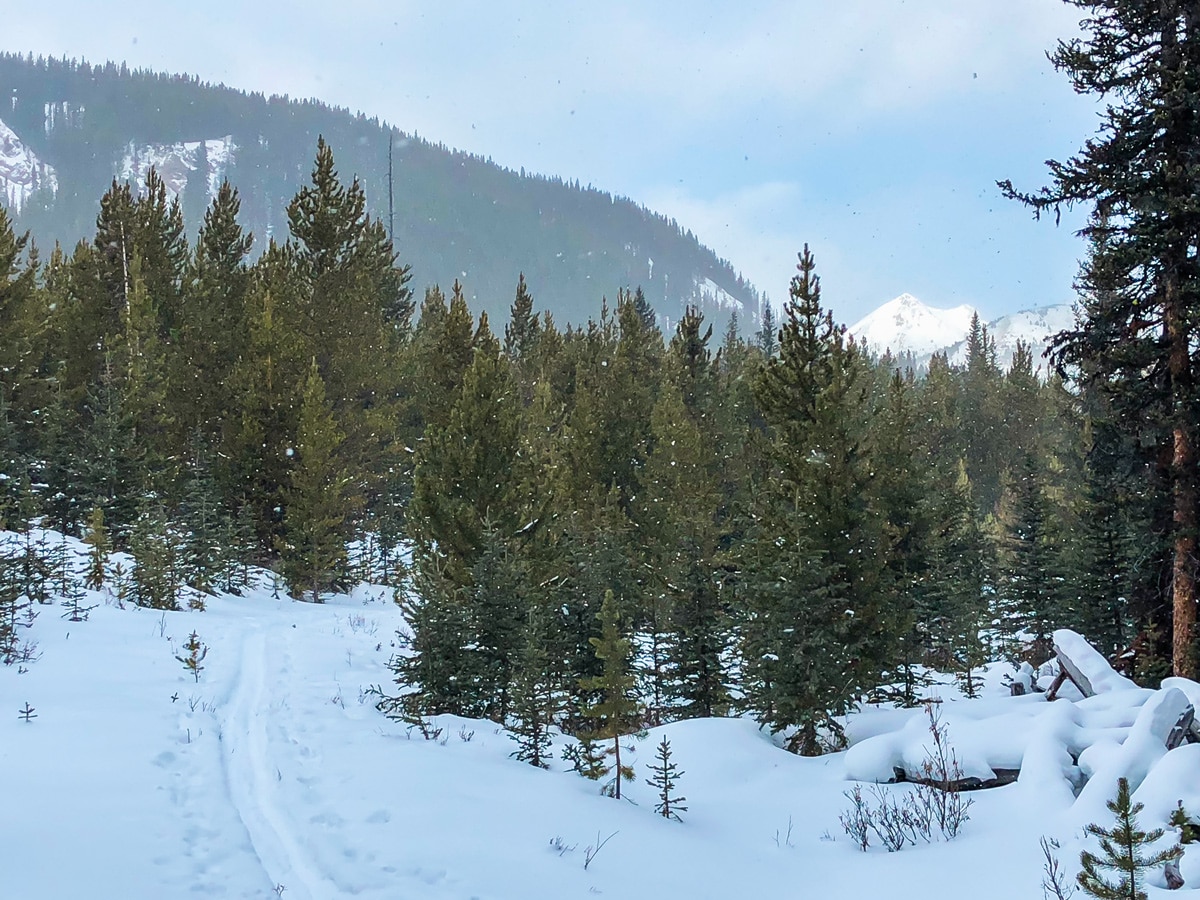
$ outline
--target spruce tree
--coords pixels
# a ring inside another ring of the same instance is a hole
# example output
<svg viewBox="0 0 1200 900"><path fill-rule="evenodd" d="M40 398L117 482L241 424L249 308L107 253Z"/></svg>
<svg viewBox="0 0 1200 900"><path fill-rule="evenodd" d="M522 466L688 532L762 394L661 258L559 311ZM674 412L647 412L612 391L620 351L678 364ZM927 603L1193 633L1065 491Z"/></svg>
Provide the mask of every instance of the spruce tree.
<svg viewBox="0 0 1200 900"><path fill-rule="evenodd" d="M110 544L107 529L105 525L103 509L96 505L90 514L84 539L89 548L84 583L88 589L96 591L103 589L106 575L106 567L110 550Z"/></svg>
<svg viewBox="0 0 1200 900"><path fill-rule="evenodd" d="M345 524L354 502L349 476L342 465L339 450L343 437L335 422L325 394L324 384L314 359L304 386L295 451L295 462L289 486L285 491L284 534L280 547L282 573L295 597L309 596L313 602L322 602L322 594L331 589L341 576L346 562Z"/></svg>
<svg viewBox="0 0 1200 900"><path fill-rule="evenodd" d="M657 746L655 762L651 764L650 769L653 774L646 782L656 790L659 796L655 806L655 812L667 819L682 821L678 813L687 811L688 807L682 805L686 798L675 794L677 781L684 773L678 770L673 760L669 741L665 735Z"/></svg>
<svg viewBox="0 0 1200 900"><path fill-rule="evenodd" d="M513 721L510 727L511 737L518 743L518 749L511 754L517 759L539 768L549 768L548 759L552 744L551 729L557 709L556 696L551 674L548 651L549 637L544 615L538 609L531 607L526 619L522 646L516 662L511 691L511 713Z"/></svg>
<svg viewBox="0 0 1200 900"><path fill-rule="evenodd" d="M792 282L777 356L765 362L754 387L758 407L770 430L769 465L755 511L755 532L743 545L739 590L751 620L744 627L747 694L753 710L775 731L799 727L788 743L793 750L819 753L823 726L840 739L836 718L860 692L876 685L891 653L893 628L882 595L890 549L875 489L867 432L869 383L861 353L822 306L814 259L806 246Z"/></svg>
<svg viewBox="0 0 1200 900"><path fill-rule="evenodd" d="M641 708L634 694L635 682L630 663L631 643L623 631L620 612L612 590L606 591L598 618L601 624L601 635L591 639L595 655L603 667L600 675L582 681L583 689L597 692L599 699L586 709L586 716L595 723L590 733L597 739L612 742L605 754L613 758L613 780L605 786L605 792L619 800L621 796L621 781L634 779L633 767L622 763L620 739L639 725Z"/></svg>
<svg viewBox="0 0 1200 900"><path fill-rule="evenodd" d="M182 586L182 541L161 502L154 497L144 499L129 539L129 548L135 562L132 573L132 597L137 605L154 609L177 610Z"/></svg>
<svg viewBox="0 0 1200 900"><path fill-rule="evenodd" d="M1144 805L1132 802L1128 780L1122 776L1119 780L1116 798L1107 802L1107 807L1117 820L1111 828L1105 828L1093 823L1085 827L1086 834L1099 838L1100 855L1085 850L1081 854L1082 871L1077 876L1078 883L1087 895L1104 900L1147 900L1147 894L1142 888L1145 872L1179 858L1183 851L1178 844L1159 852L1146 853L1145 848L1162 838L1165 832L1159 828L1148 832L1138 829L1136 818ZM1112 881L1101 872L1106 869L1116 873L1116 881Z"/></svg>
<svg viewBox="0 0 1200 900"><path fill-rule="evenodd" d="M1031 206L1039 214L1088 203L1092 212L1083 232L1091 246L1077 283L1081 291L1079 325L1055 337L1054 356L1063 372L1108 394L1122 429L1150 451L1145 483L1160 477L1168 487L1166 514L1160 517L1171 542L1171 567L1152 576L1169 585L1173 673L1194 679L1200 668L1197 640L1197 543L1200 532L1200 472L1197 465L1196 295L1200 284L1200 212L1194 200L1200 191L1200 123L1194 100L1200 68L1200 19L1190 1L1174 0L1150 4L1133 0L1069 0L1072 5L1088 11L1080 37L1060 42L1051 59L1077 90L1104 101L1099 133L1069 160L1048 162L1052 184L1033 194L1018 192L1009 181L1000 184L1007 194Z"/></svg>

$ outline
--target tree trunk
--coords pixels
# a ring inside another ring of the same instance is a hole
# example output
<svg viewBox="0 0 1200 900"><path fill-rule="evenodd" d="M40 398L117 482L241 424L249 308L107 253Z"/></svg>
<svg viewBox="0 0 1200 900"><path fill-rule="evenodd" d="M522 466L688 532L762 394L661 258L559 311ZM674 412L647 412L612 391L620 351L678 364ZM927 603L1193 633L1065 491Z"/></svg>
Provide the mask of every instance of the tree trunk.
<svg viewBox="0 0 1200 900"><path fill-rule="evenodd" d="M1195 679L1197 672L1194 650L1196 618L1196 541L1197 522L1196 457L1189 413L1191 408L1192 380L1188 330L1177 278L1170 272L1164 285L1166 321L1170 353L1173 449L1171 471L1172 476L1174 551L1172 582L1173 628L1173 673L1177 676Z"/></svg>

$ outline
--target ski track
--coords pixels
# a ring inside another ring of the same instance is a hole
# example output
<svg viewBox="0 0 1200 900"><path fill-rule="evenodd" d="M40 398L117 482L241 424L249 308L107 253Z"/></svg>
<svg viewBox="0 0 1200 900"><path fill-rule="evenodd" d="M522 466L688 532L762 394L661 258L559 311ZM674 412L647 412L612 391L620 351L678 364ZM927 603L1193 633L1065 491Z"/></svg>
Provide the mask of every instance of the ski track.
<svg viewBox="0 0 1200 900"><path fill-rule="evenodd" d="M240 665L222 723L222 757L231 799L245 827L254 850L272 886L283 885L289 900L330 900L342 895L336 886L313 865L287 818L274 806L273 797L277 780L275 767L270 761L267 726L270 717L267 702L267 635L254 626L243 640Z"/></svg>

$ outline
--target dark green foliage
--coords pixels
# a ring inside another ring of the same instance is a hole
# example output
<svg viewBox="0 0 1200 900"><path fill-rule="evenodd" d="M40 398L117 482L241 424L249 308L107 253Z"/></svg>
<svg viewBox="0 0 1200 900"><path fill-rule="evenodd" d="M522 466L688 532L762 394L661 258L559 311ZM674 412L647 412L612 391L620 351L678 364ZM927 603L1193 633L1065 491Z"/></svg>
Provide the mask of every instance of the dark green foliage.
<svg viewBox="0 0 1200 900"><path fill-rule="evenodd" d="M1054 529L1054 515L1032 455L1026 454L1023 464L1013 472L1014 483L1011 488L1011 506L1006 516L1001 609L1009 618L1004 630L1011 633L1022 631L1032 638L1033 663L1039 664L1052 656L1051 635L1055 628L1064 626L1072 619L1068 604L1064 602L1061 552Z"/></svg>
<svg viewBox="0 0 1200 900"><path fill-rule="evenodd" d="M1131 440L1127 461L1140 469L1136 478L1155 495L1150 533L1163 535L1170 549L1140 576L1148 603L1137 642L1153 644L1155 653L1169 657L1175 675L1195 678L1200 664L1197 648L1197 544L1200 486L1197 461L1196 303L1200 288L1197 248L1200 243L1200 212L1194 200L1200 190L1200 122L1195 103L1200 56L1200 19L1192 3L1175 0L1152 4L1126 0L1070 1L1088 12L1079 37L1061 42L1050 58L1078 91L1103 100L1099 132L1070 160L1048 162L1052 185L1032 194L1022 194L1006 181L1000 187L1040 214L1087 203L1091 215L1083 232L1091 247L1076 283L1080 291L1078 326L1056 336L1054 360L1085 391L1100 393L1116 428ZM1169 583L1169 594L1154 587Z"/></svg>
<svg viewBox="0 0 1200 900"><path fill-rule="evenodd" d="M598 699L585 710L585 717L593 723L590 733L594 739L611 742L604 755L613 758L612 766L604 770L614 772L604 791L617 799L621 798L621 781L634 778L633 767L622 763L620 739L640 724L641 707L634 693L635 682L630 663L631 643L623 633L620 613L613 592L607 590L598 616L601 624L601 634L591 639L595 654L603 668L599 675L582 680L581 686L586 690L596 692Z"/></svg>
<svg viewBox="0 0 1200 900"><path fill-rule="evenodd" d="M134 558L132 577L132 598L137 605L155 609L176 610L183 586L183 543L178 530L159 501L149 498L143 505L134 524L129 541L129 549Z"/></svg>
<svg viewBox="0 0 1200 900"><path fill-rule="evenodd" d="M518 745L512 756L535 767L549 768L548 759L552 744L551 728L558 710L557 696L550 675L548 647L550 643L545 616L536 609L530 609L523 634L523 643L517 659L510 694L512 723L510 727L511 735Z"/></svg>
<svg viewBox="0 0 1200 900"><path fill-rule="evenodd" d="M1128 779L1119 778L1116 798L1106 803L1116 820L1112 828L1104 828L1096 824L1086 826L1086 833L1099 839L1101 853L1097 855L1085 850L1081 854L1082 871L1078 874L1078 883L1087 895L1105 900L1146 900L1147 894L1142 888L1145 872L1179 858L1183 849L1178 845L1157 852L1145 853L1146 848L1164 836L1164 829L1156 829L1148 832L1139 830L1136 817L1143 807L1131 801ZM1115 872L1116 881L1110 880L1102 870Z"/></svg>
<svg viewBox="0 0 1200 900"><path fill-rule="evenodd" d="M98 506L93 508L89 518L84 539L89 547L84 583L88 589L99 591L105 586L106 568L111 547L102 509Z"/></svg>
<svg viewBox="0 0 1200 900"><path fill-rule="evenodd" d="M1169 822L1172 827L1179 829L1180 839L1181 844L1190 844L1200 840L1200 826L1191 819L1179 800L1176 810L1172 811Z"/></svg>
<svg viewBox="0 0 1200 900"><path fill-rule="evenodd" d="M762 491L755 537L745 545L740 588L750 617L744 629L748 700L756 713L776 731L797 727L789 746L806 754L820 751L822 726L830 728L835 742L840 734L832 717L845 711L858 694L876 684L890 654L888 639L895 626L881 605L890 545L872 482L867 432L868 396L865 362L822 306L813 258L806 248L793 281L777 356L766 363L755 386L757 401L770 430L770 473Z"/></svg>
<svg viewBox="0 0 1200 900"><path fill-rule="evenodd" d="M654 811L665 818L682 821L678 813L687 811L688 807L682 805L686 798L675 794L677 781L684 773L679 771L672 758L669 740L664 736L657 746L655 762L651 764L650 769L653 774L646 782L658 792L658 798Z"/></svg>
<svg viewBox="0 0 1200 900"><path fill-rule="evenodd" d="M293 595L299 598L306 596L314 602L322 602L322 593L330 590L340 576L346 563L345 523L353 502L350 480L338 454L343 438L338 429L326 398L324 384L314 359L304 387L291 482L285 493L284 534L280 548L282 573Z"/></svg>

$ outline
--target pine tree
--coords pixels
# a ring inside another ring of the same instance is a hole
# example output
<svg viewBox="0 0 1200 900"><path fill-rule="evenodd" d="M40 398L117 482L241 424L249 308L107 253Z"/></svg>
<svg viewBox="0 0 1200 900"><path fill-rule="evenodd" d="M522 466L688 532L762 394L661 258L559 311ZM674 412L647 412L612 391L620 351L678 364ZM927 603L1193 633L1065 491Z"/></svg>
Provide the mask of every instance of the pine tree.
<svg viewBox="0 0 1200 900"><path fill-rule="evenodd" d="M528 289L522 272L519 277L515 298L511 306L509 320L504 332L504 353L515 363L523 363L533 351L540 329L538 316L533 311L533 299Z"/></svg>
<svg viewBox="0 0 1200 900"><path fill-rule="evenodd" d="M1027 453L1016 471L1010 492L1011 506L1005 517L1005 557L1002 605L1005 618L1001 628L1010 636L1021 632L1032 638L1035 663L1040 663L1052 655L1051 636L1054 629L1067 623L1068 613L1063 598L1063 582L1061 553L1053 525L1054 517L1043 486L1043 477L1031 454Z"/></svg>
<svg viewBox="0 0 1200 900"><path fill-rule="evenodd" d="M314 359L304 386L291 483L285 492L284 535L280 548L282 573L294 596L310 595L312 602L322 602L322 593L329 590L341 575L346 562L345 524L354 501L348 476L339 457L339 450L343 437L336 424L326 397L324 384Z"/></svg>
<svg viewBox="0 0 1200 900"><path fill-rule="evenodd" d="M841 736L835 717L845 711L858 693L876 685L890 655L893 626L881 601L890 549L876 498L866 431L869 410L865 364L859 352L822 307L814 259L806 246L792 283L777 356L767 361L754 385L757 404L770 430L769 465L755 511L755 532L744 542L739 590L751 621L744 626L745 690L752 709L774 732L798 726L789 743L793 750L819 753L821 729L829 728L835 741Z"/></svg>
<svg viewBox="0 0 1200 900"><path fill-rule="evenodd" d="M555 691L550 674L549 655L546 648L549 643L549 636L544 617L540 611L531 607L525 623L522 647L516 663L511 692L511 710L513 721L510 727L510 736L518 743L518 749L511 754L517 759L539 768L549 768L548 759L552 744L551 728L557 708Z"/></svg>
<svg viewBox="0 0 1200 900"><path fill-rule="evenodd" d="M678 813L687 811L688 807L681 804L687 799L674 794L677 781L684 773L679 771L672 760L671 747L665 735L657 746L656 762L651 764L650 769L654 774L646 782L658 791L658 800L655 806L655 812L667 819L682 821Z"/></svg>
<svg viewBox="0 0 1200 900"><path fill-rule="evenodd" d="M190 443L188 461L186 465L181 510L185 532L183 572L186 583L201 593L211 593L221 568L224 553L223 540L229 535L228 516L222 507L218 488L209 463L209 453L198 430Z"/></svg>
<svg viewBox="0 0 1200 900"><path fill-rule="evenodd" d="M1139 830L1136 817L1143 807L1141 803L1132 803L1128 779L1121 777L1118 782L1117 798L1106 803L1116 820L1114 827L1106 829L1096 824L1089 824L1085 830L1087 834L1099 838L1101 855L1097 855L1085 850L1081 854L1082 871L1078 875L1078 883L1087 895L1104 900L1147 900L1147 894L1141 887L1144 872L1179 858L1183 851L1178 844L1165 850L1147 854L1142 850L1160 839L1165 833L1163 829L1155 829L1149 832ZM1116 882L1110 881L1101 873L1104 868L1118 873Z"/></svg>
<svg viewBox="0 0 1200 900"><path fill-rule="evenodd" d="M84 584L88 589L96 591L103 589L106 575L106 567L110 550L108 532L105 525L103 509L98 506L92 508L88 521L85 540L89 547L87 567L84 578Z"/></svg>
<svg viewBox="0 0 1200 900"><path fill-rule="evenodd" d="M135 563L132 573L132 597L137 606L176 611L182 586L181 563L182 550L180 537L160 501L152 497L144 501L130 536L129 547Z"/></svg>
<svg viewBox="0 0 1200 900"><path fill-rule="evenodd" d="M621 617L612 589L606 591L600 613L601 635L591 639L596 657L604 665L600 675L583 680L581 687L598 693L600 698L586 709L586 716L596 724L591 733L597 739L612 742L605 754L613 758L613 779L605 788L606 792L617 799L621 798L621 781L634 779L633 767L622 763L620 739L639 724L640 706L634 694L635 681L630 664L631 643L622 630Z"/></svg>
<svg viewBox="0 0 1200 900"><path fill-rule="evenodd" d="M776 321L772 305L768 302L764 302L762 308L760 328L756 335L758 348L764 360L771 360L778 353L779 345Z"/></svg>
<svg viewBox="0 0 1200 900"><path fill-rule="evenodd" d="M1120 428L1149 450L1150 463L1142 480L1149 485L1157 478L1169 487L1162 523L1172 543L1170 568L1153 577L1171 585L1170 607L1173 674L1194 679L1200 668L1197 640L1197 543L1200 532L1200 475L1197 464L1196 294L1200 279L1197 255L1200 215L1194 200L1200 190L1200 121L1194 103L1200 59L1200 19L1191 3L1177 0L1151 4L1129 0L1071 1L1088 12L1079 38L1061 42L1051 58L1078 91L1104 100L1100 132L1069 160L1049 162L1052 185L1034 194L1022 194L1005 181L1000 188L1040 213L1090 203L1092 215L1083 231L1091 247L1077 283L1081 291L1079 326L1058 335L1053 346L1056 362L1083 384L1093 384L1111 399Z"/></svg>

